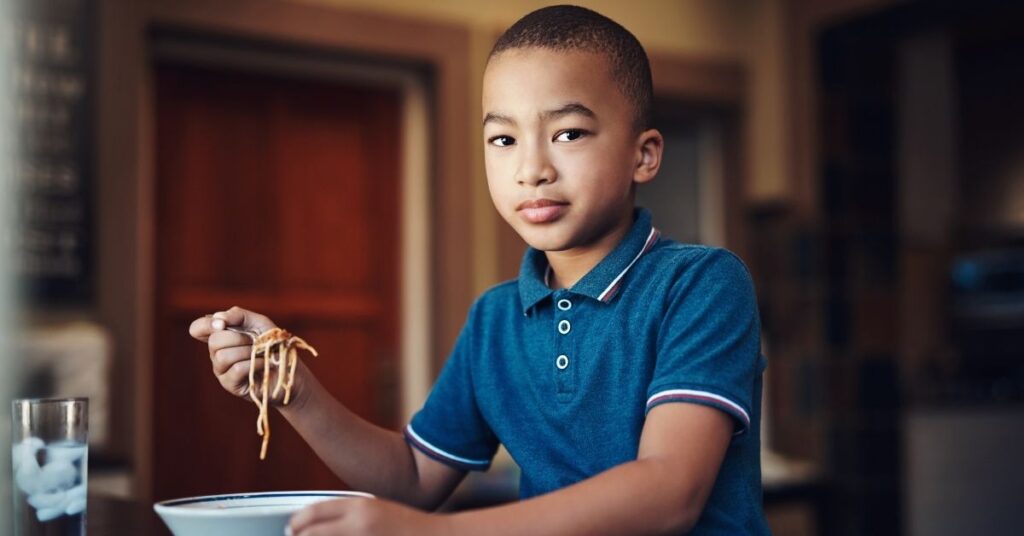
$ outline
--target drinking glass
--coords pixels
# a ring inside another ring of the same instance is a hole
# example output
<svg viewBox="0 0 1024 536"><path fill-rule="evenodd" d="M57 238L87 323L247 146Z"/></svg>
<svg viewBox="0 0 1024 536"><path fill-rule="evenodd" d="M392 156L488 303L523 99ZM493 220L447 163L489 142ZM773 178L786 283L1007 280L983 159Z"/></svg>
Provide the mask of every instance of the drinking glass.
<svg viewBox="0 0 1024 536"><path fill-rule="evenodd" d="M85 534L88 451L87 441L88 425L88 400L84 398L65 398L61 399L17 399L12 402L12 453L14 513L14 535L19 536L76 536Z"/></svg>

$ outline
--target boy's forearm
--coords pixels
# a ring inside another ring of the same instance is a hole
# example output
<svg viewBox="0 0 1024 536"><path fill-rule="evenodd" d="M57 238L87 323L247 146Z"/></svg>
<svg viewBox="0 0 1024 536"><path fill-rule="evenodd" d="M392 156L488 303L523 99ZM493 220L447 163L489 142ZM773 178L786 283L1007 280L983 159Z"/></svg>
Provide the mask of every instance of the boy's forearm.
<svg viewBox="0 0 1024 536"><path fill-rule="evenodd" d="M281 413L332 471L355 489L415 506L423 507L435 501L420 488L416 463L408 445L401 434L377 426L357 416L337 400L313 379L303 391L303 396L280 408Z"/></svg>
<svg viewBox="0 0 1024 536"><path fill-rule="evenodd" d="M655 460L638 460L621 465L574 485L530 500L503 506L454 514L449 521L452 534L487 534L496 536L529 534L533 536L557 535L562 536L585 535L590 536L613 535L676 535L690 531L699 517L705 499L698 497L699 491L685 482L686 476Z"/></svg>

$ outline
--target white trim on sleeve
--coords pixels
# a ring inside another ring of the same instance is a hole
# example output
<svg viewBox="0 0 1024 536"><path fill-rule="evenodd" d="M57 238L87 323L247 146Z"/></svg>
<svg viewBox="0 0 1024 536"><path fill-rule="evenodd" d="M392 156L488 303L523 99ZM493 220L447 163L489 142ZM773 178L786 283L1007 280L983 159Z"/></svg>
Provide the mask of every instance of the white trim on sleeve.
<svg viewBox="0 0 1024 536"><path fill-rule="evenodd" d="M651 396L647 401L646 405L648 409L654 403L664 399L683 401L688 400L711 402L719 404L723 406L738 416L743 422L745 427L749 427L750 423L750 418L748 413L739 405L725 397L710 392L690 389L671 389L659 392Z"/></svg>
<svg viewBox="0 0 1024 536"><path fill-rule="evenodd" d="M413 430L411 424L406 426L406 430L419 446L423 447L437 455L465 464L474 465L487 465L491 462L488 460L473 460L455 455L441 449L426 441Z"/></svg>

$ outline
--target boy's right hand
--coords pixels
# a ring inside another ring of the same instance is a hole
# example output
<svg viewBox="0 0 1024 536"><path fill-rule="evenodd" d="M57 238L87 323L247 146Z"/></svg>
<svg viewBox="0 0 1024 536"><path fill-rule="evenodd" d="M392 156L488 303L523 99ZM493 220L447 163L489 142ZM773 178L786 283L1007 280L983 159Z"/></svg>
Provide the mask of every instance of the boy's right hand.
<svg viewBox="0 0 1024 536"><path fill-rule="evenodd" d="M196 319L191 324L189 330L191 336L200 341L207 343L213 370L223 388L234 395L248 399L250 359L252 340L248 335L228 330L227 326L263 333L277 326L266 316L235 306L226 311L222 311ZM305 372L301 364L296 368L296 380L292 390L292 399L296 397L301 381L299 377ZM257 379L261 377L264 364L263 358L256 359ZM271 370L271 386L276 382L276 370ZM273 400L274 405L280 404L282 400ZM279 399L284 399L281 392Z"/></svg>

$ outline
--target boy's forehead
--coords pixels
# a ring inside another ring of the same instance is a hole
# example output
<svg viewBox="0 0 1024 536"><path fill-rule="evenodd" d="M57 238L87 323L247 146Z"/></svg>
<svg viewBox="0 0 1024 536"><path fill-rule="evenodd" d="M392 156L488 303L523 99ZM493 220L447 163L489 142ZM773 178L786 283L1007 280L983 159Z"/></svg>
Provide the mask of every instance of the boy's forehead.
<svg viewBox="0 0 1024 536"><path fill-rule="evenodd" d="M582 51L560 51L536 48L506 50L491 58L485 71L483 83L483 113L496 112L512 113L539 110L561 105L567 102L579 102L595 110L602 108L621 108L624 98L611 74L607 59L602 54Z"/></svg>

